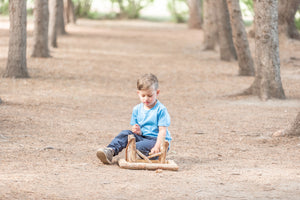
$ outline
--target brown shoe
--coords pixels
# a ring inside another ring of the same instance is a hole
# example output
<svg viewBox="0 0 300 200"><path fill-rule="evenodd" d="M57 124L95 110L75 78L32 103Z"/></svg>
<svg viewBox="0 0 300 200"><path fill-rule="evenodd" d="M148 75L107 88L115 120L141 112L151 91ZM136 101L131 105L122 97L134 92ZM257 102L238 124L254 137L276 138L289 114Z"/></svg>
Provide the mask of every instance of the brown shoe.
<svg viewBox="0 0 300 200"><path fill-rule="evenodd" d="M112 159L114 154L114 150L110 148L101 148L97 150L97 157L105 164L110 164L112 163Z"/></svg>

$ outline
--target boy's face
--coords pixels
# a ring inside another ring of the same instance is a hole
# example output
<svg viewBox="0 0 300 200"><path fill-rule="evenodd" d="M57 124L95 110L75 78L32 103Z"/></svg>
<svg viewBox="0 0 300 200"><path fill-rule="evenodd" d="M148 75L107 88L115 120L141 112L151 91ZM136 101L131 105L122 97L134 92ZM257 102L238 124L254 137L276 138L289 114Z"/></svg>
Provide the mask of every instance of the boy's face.
<svg viewBox="0 0 300 200"><path fill-rule="evenodd" d="M153 108L156 103L157 98L160 91L161 90L157 89L159 90L149 89L147 90L138 90L137 92L140 99L146 109L150 109Z"/></svg>

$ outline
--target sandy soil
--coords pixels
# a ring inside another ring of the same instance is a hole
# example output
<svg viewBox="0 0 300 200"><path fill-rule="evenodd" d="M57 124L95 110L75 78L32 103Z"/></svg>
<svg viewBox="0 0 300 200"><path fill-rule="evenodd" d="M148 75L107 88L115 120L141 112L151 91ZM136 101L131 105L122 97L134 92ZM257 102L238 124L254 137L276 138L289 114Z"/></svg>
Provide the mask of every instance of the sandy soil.
<svg viewBox="0 0 300 200"><path fill-rule="evenodd" d="M286 41L281 45L281 72L283 85L287 100L271 100L264 102L253 96L241 97L228 97L249 87L253 81L253 77L241 77L237 75L238 67L236 62L220 62L218 52L203 52L201 44L203 37L201 30L188 30L185 25L180 25L134 21L99 21L79 20L77 25L67 26L68 35L59 37L59 49L51 49L52 59L30 58L32 47L32 24L28 26L28 68L31 79L0 79L0 96L3 102L0 106L0 199L223 199L300 199L300 138L271 138L272 133L287 126L295 118L300 106L300 42ZM170 130L173 138L172 147L167 157L174 160L180 167L178 172L166 171L160 172L127 170L119 168L117 164L104 165L96 158L96 150L108 144L114 136L124 129L128 129L132 108L139 102L135 87L137 76L146 72L155 73L160 80L160 101L167 106L172 119ZM5 69L8 47L8 18L0 18L0 67L1 73ZM254 41L250 41L253 50Z"/></svg>

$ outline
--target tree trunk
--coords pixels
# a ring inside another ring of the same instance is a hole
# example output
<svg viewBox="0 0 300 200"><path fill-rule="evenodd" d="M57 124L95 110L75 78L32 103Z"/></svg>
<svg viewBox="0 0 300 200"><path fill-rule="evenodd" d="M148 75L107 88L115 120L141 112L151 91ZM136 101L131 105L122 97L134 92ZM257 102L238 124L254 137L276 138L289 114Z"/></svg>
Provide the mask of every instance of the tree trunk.
<svg viewBox="0 0 300 200"><path fill-rule="evenodd" d="M216 16L216 13L214 5L215 2L210 0L204 0L203 3L204 18L203 23L204 38L203 43L203 50L214 50L217 40L218 40Z"/></svg>
<svg viewBox="0 0 300 200"><path fill-rule="evenodd" d="M300 35L295 25L295 15L298 9L300 4L300 0L279 0L278 11L278 20L279 34L282 34L290 38L296 39L300 39Z"/></svg>
<svg viewBox="0 0 300 200"><path fill-rule="evenodd" d="M215 11L216 13L217 11L217 19L218 31L220 50L220 56L221 60L228 61L232 59L236 59L237 58L236 53L233 42L232 36L232 32L230 22L229 14L227 6L226 0L221 0L220 2L216 4Z"/></svg>
<svg viewBox="0 0 300 200"><path fill-rule="evenodd" d="M49 17L48 4L48 0L35 0L34 21L34 40L33 51L31 56L34 57L49 57L48 38L48 31Z"/></svg>
<svg viewBox="0 0 300 200"><path fill-rule="evenodd" d="M63 0L58 0L58 6L57 10L58 8L57 15L57 34L61 35L65 35L66 33L65 27L64 16L64 4Z"/></svg>
<svg viewBox="0 0 300 200"><path fill-rule="evenodd" d="M262 100L266 100L270 98L275 98L284 99L285 95L282 86L280 74L279 48L278 35L277 23L278 15L278 1L276 0L271 1L267 0L256 1L255 18L256 27L255 38L255 62L257 69L255 79L252 85L249 89L245 91L245 94L251 94L258 95Z"/></svg>
<svg viewBox="0 0 300 200"><path fill-rule="evenodd" d="M255 75L254 64L251 54L247 37L247 35L242 17L241 11L240 9L239 0L227 0L228 8L230 16L232 30L232 34L235 48L237 53L239 68L239 75L244 76L251 76Z"/></svg>
<svg viewBox="0 0 300 200"><path fill-rule="evenodd" d="M201 1L199 0L188 0L189 11L189 15L188 26L190 29L201 29L202 27L202 16Z"/></svg>
<svg viewBox="0 0 300 200"><path fill-rule="evenodd" d="M74 5L72 1L73 0L64 0L64 10L65 22L67 23L71 23L75 24L76 22L75 10Z"/></svg>
<svg viewBox="0 0 300 200"><path fill-rule="evenodd" d="M26 52L26 41L27 37L26 28L27 22L26 1L10 0L9 3L9 14L10 24L9 35L10 33L9 42L8 58L7 62L6 69L3 76L5 77L18 78L28 78L29 76L27 69Z"/></svg>
<svg viewBox="0 0 300 200"><path fill-rule="evenodd" d="M50 45L55 48L57 48L57 20L58 4L58 0L49 0L49 29Z"/></svg>

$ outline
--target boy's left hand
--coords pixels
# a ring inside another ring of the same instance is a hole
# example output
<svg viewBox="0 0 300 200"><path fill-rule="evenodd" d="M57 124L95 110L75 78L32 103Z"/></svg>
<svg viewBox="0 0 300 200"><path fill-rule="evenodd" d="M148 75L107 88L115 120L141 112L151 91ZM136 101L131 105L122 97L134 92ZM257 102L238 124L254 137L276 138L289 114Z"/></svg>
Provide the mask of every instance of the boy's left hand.
<svg viewBox="0 0 300 200"><path fill-rule="evenodd" d="M150 154L153 154L161 152L160 151L159 145L158 148L156 145L151 149Z"/></svg>

